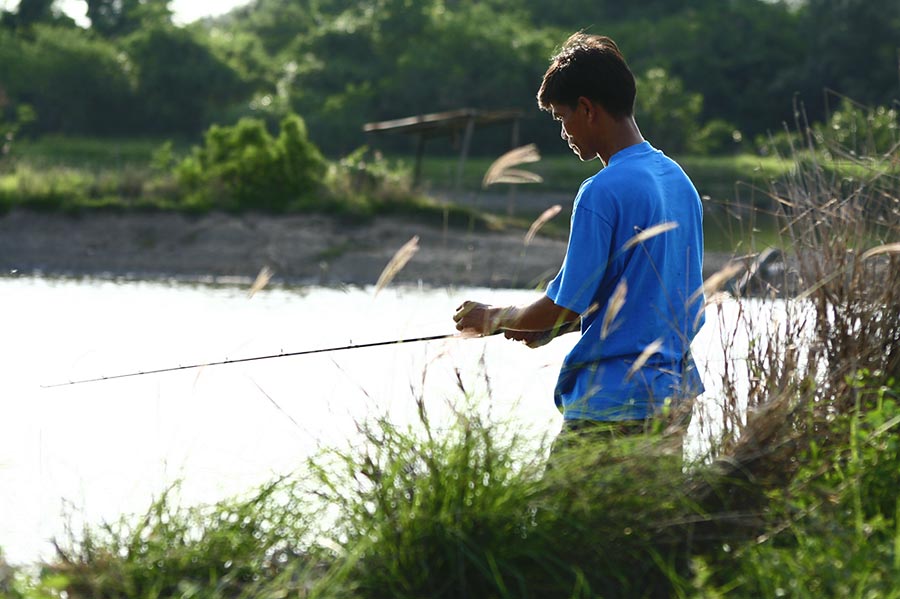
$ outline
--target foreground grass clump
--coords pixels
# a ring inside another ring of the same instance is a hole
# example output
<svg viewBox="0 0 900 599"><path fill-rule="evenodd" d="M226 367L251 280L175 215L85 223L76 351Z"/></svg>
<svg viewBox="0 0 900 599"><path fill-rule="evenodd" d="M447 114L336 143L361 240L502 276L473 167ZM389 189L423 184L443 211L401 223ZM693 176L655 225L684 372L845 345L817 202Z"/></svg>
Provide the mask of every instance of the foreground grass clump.
<svg viewBox="0 0 900 599"><path fill-rule="evenodd" d="M722 460L681 472L679 435L651 435L571 446L544 464L544 444L485 422L465 409L448 428L431 425L424 411L416 427L402 427L381 419L362 427L363 439L358 448L331 452L313 459L304 472L268 485L248 500L185 509L165 493L143 516L72 534L36 580L21 578L6 587L6 597L179 597L671 597L849 596L896 596L899 581L896 483L900 452L895 434L900 416L896 388L881 388L882 409L839 418L822 434L845 437L852 442L838 453L809 450L795 456L802 464L787 487L759 494L753 483L721 468Z"/></svg>
<svg viewBox="0 0 900 599"><path fill-rule="evenodd" d="M54 592L63 591L70 597L234 597L243 596L279 577L287 570L316 569L318 557L305 546L313 511L301 505L301 499L290 486L279 481L265 486L248 499L224 501L213 506L187 508L180 506L175 498L176 487L163 493L142 516L124 517L116 523L70 531L68 539L56 539L57 554L54 562L44 565L39 580L20 585L22 597L59 596Z"/></svg>
<svg viewBox="0 0 900 599"><path fill-rule="evenodd" d="M666 458L662 442L654 438L640 439L633 444L613 443L571 448L556 457L545 473L544 448L533 439L522 438L467 413L461 414L450 430L440 435L423 417L423 432L400 431L386 422L364 429L368 442L360 455L343 457L337 477L323 471L330 504L341 506L334 540L348 559L338 567L357 597L469 597L629 596L672 587L670 572L677 567L684 546L681 535L670 536L666 531L689 507L672 487L681 479L680 459Z"/></svg>
<svg viewBox="0 0 900 599"><path fill-rule="evenodd" d="M733 547L731 556L726 563L719 558L717 577L721 588L733 588L736 595L746 597L900 597L900 500L896 491L900 478L900 407L900 386L869 389L882 397L883 403L863 415L852 413L842 417L828 432L848 442L827 457L814 444L796 456L801 465L791 483L767 504L769 525L764 535L754 541Z"/></svg>
<svg viewBox="0 0 900 599"><path fill-rule="evenodd" d="M685 566L683 536L669 533L688 507L672 489L681 477L679 460L660 459L650 438L632 444L572 449L545 474L542 444L463 413L444 431L430 425L425 411L414 429L379 420L362 427L364 443L356 450L334 451L313 459L303 474L268 485L250 500L189 509L182 508L165 493L143 516L96 528L81 530L59 545L57 557L43 567L40 579L19 583L14 597L65 592L67 597L474 597L621 596L671 589L674 569Z"/></svg>

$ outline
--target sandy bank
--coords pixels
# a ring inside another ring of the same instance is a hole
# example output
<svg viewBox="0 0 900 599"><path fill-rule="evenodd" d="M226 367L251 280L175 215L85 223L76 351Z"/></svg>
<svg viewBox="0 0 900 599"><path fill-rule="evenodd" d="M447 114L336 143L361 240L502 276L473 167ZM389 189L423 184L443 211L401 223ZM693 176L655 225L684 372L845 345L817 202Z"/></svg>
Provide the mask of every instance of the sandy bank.
<svg viewBox="0 0 900 599"><path fill-rule="evenodd" d="M523 243L523 231L477 232L432 226L394 217L382 217L363 224L349 224L337 218L319 215L274 216L255 214L234 215L215 213L196 217L169 213L127 214L99 213L77 216L16 210L0 217L0 271L4 273L112 277L210 279L253 278L264 265L272 269L276 277L288 283L335 285L372 285L396 251L415 235L419 237L419 251L394 280L436 286L533 287L554 276L565 253L565 241L538 236L527 248ZM725 261L723 256L707 256L707 272L715 271Z"/></svg>

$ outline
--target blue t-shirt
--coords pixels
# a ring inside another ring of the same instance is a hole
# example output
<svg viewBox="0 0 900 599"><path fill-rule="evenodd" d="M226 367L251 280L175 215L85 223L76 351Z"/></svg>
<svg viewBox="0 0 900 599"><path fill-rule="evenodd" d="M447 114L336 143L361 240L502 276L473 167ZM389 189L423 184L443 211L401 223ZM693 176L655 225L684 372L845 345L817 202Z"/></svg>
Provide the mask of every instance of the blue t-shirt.
<svg viewBox="0 0 900 599"><path fill-rule="evenodd" d="M568 250L560 271L546 291L552 302L582 315L582 337L564 361L554 395L565 419L616 420L641 420L651 415L667 401L696 396L704 389L690 354L690 343L703 321L702 268L703 243L701 202L695 187L679 165L644 141L615 153L606 167L583 183L574 202ZM624 302L611 299L624 293Z"/></svg>

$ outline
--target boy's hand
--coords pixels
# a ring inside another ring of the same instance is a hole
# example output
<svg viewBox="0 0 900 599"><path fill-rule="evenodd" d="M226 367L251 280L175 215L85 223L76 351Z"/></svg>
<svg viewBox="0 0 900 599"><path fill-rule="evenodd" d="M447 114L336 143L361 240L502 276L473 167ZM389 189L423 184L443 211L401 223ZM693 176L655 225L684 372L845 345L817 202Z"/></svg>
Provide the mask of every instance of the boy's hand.
<svg viewBox="0 0 900 599"><path fill-rule="evenodd" d="M486 336L491 335L498 331L499 327L499 310L488 305L476 302L466 301L456 309L457 311L453 318L456 323L457 330L466 333L472 333Z"/></svg>

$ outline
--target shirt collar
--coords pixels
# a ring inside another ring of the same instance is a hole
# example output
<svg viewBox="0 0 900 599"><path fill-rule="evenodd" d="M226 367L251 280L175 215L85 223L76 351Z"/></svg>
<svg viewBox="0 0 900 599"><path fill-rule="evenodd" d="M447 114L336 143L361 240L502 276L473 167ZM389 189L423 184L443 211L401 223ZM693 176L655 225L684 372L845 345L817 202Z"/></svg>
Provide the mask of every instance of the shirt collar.
<svg viewBox="0 0 900 599"><path fill-rule="evenodd" d="M609 165L627 158L631 156L650 151L652 150L652 146L645 139L645 141L629 146L617 152L610 157L608 164Z"/></svg>

